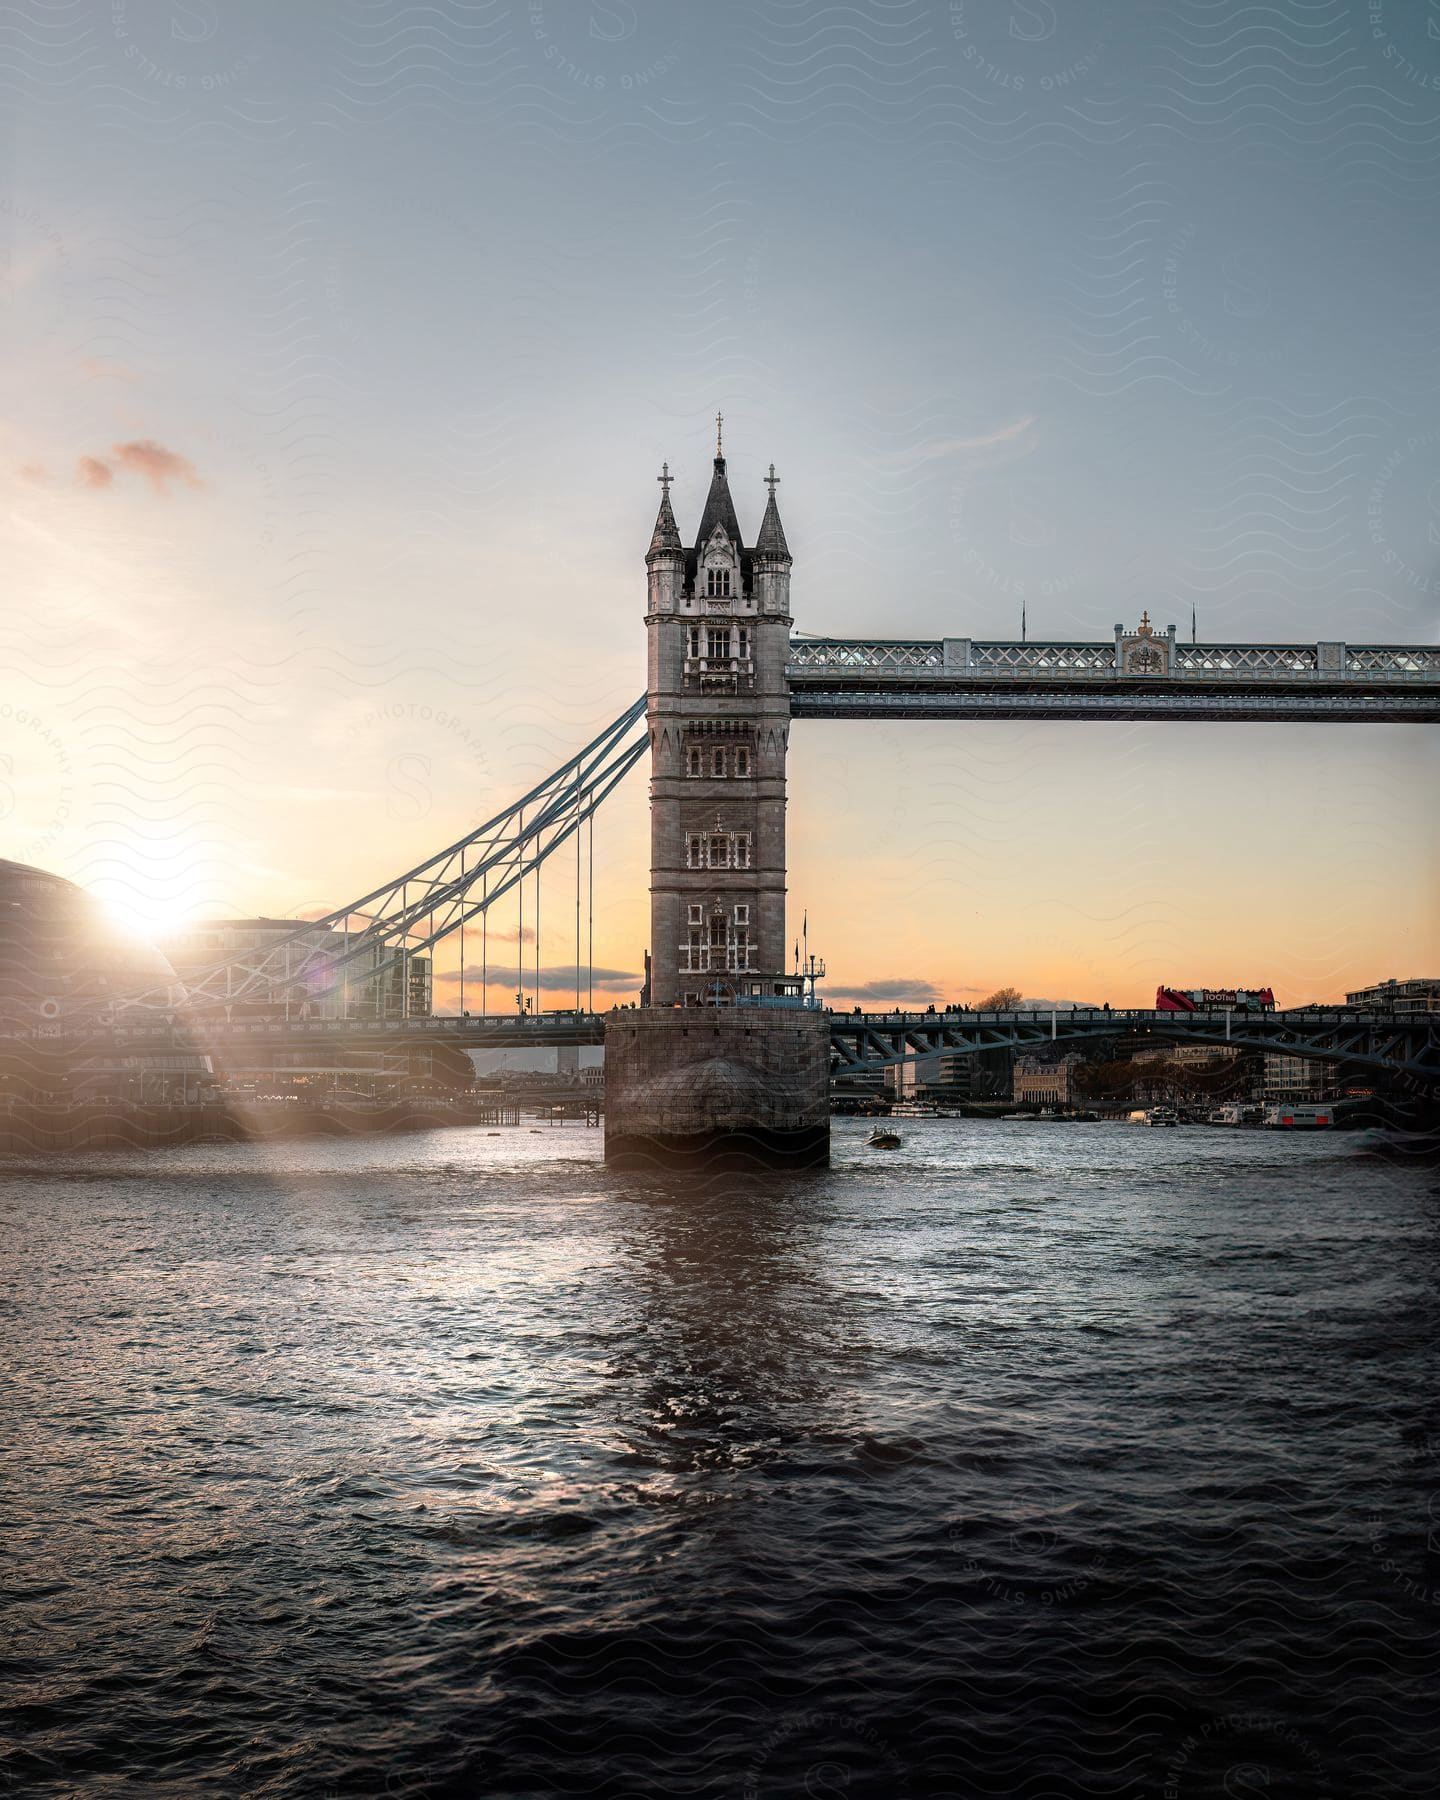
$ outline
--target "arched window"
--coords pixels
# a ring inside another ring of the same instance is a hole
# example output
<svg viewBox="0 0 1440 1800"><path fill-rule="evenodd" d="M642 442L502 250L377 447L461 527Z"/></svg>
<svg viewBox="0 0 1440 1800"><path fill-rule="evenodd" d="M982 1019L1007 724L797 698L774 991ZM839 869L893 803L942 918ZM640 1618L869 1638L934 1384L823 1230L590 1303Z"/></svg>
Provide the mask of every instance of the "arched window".
<svg viewBox="0 0 1440 1800"><path fill-rule="evenodd" d="M726 749L717 747L712 752L712 775L716 778L726 778L728 774L728 758Z"/></svg>
<svg viewBox="0 0 1440 1800"><path fill-rule="evenodd" d="M707 570L707 594L711 596L728 596L731 591L731 570L727 567L716 568L712 567Z"/></svg>
<svg viewBox="0 0 1440 1800"><path fill-rule="evenodd" d="M703 775L703 751L697 747L692 747L688 754L688 772L691 777L698 777Z"/></svg>

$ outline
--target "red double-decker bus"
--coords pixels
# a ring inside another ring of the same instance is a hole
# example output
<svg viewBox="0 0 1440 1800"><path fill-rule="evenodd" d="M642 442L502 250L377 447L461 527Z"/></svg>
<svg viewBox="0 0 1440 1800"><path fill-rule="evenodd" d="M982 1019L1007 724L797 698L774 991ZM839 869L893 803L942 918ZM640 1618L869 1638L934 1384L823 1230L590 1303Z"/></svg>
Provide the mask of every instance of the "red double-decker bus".
<svg viewBox="0 0 1440 1800"><path fill-rule="evenodd" d="M1275 1006L1273 991L1269 986L1257 989L1217 989L1183 990L1160 985L1157 989L1155 1005L1156 1011L1189 1012L1230 1009L1245 1011L1271 1011Z"/></svg>

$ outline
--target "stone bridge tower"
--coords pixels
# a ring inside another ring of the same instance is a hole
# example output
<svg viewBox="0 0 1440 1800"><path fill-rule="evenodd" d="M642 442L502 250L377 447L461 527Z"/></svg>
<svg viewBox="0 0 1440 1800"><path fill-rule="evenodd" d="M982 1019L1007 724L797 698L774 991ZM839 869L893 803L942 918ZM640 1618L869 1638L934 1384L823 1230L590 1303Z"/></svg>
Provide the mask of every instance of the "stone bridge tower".
<svg viewBox="0 0 1440 1800"><path fill-rule="evenodd" d="M772 466L767 505L753 546L743 543L718 433L711 484L693 545L685 547L671 507L668 465L661 476L662 498L647 558L648 717L652 779L651 962L648 1007L614 1011L606 1023L606 1159L617 1165L813 1169L829 1161L829 1015L806 1002L797 974L785 975L786 769L789 723L790 556L779 514Z"/></svg>
<svg viewBox="0 0 1440 1800"><path fill-rule="evenodd" d="M647 558L648 717L651 745L651 1006L727 1004L739 996L774 995L785 974L786 762L790 713L786 666L789 645L791 559L778 510L772 464L765 512L753 547L745 546L728 483L726 461L718 434L711 483L693 545L684 547L670 503L668 464L661 476L662 498Z"/></svg>

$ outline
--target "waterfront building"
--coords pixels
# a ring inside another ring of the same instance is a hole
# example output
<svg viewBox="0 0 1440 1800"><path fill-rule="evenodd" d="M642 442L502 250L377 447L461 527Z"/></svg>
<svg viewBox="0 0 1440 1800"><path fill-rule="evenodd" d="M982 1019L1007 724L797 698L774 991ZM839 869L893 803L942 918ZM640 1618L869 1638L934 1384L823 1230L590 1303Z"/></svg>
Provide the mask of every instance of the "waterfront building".
<svg viewBox="0 0 1440 1800"><path fill-rule="evenodd" d="M1224 1065L1236 1061L1243 1053L1241 1047L1203 1044L1173 1044L1165 1054L1173 1061L1183 1067L1199 1067Z"/></svg>
<svg viewBox="0 0 1440 1800"><path fill-rule="evenodd" d="M920 1065L913 1061L891 1065L884 1069L884 1083L886 1091L895 1099L908 1100L915 1096L918 1082Z"/></svg>
<svg viewBox="0 0 1440 1800"><path fill-rule="evenodd" d="M1394 978L1345 994L1346 1004L1355 1007L1389 1012L1398 1017L1440 1012L1440 977L1434 978L1410 978L1402 981Z"/></svg>
<svg viewBox="0 0 1440 1800"><path fill-rule="evenodd" d="M391 953L379 945L335 974L331 969L352 942L344 932L319 927L306 931L280 949L281 942L296 933L300 920L261 918L204 921L170 933L160 946L179 983L193 982L219 963L230 963L226 982L237 987L246 980L246 962L265 967L264 983L224 1009L227 1017L245 1018L397 1020L430 1016L432 1008L432 969L429 955L415 955L376 974L368 972Z"/></svg>
<svg viewBox="0 0 1440 1800"><path fill-rule="evenodd" d="M1075 1098L1075 1071L1084 1060L1078 1053L1069 1053L1057 1058L1019 1056L1015 1059L1013 1077L1013 1097L1016 1102L1047 1105L1070 1105Z"/></svg>
<svg viewBox="0 0 1440 1800"><path fill-rule="evenodd" d="M944 1053L921 1060L918 1066L918 1080L927 1097L938 1101L961 1102L971 1099L974 1092L976 1070L974 1054Z"/></svg>
<svg viewBox="0 0 1440 1800"><path fill-rule="evenodd" d="M0 1046L0 1095L62 1097L69 1102L109 1094L138 1099L193 1095L212 1080L212 1065L197 1044L178 1031L170 1048L152 1052L122 1051L105 1043L108 1030L129 1004L163 1008L171 992L171 970L154 947L116 925L89 893L63 878L29 865L0 860L0 1035L10 1041Z"/></svg>
<svg viewBox="0 0 1440 1800"><path fill-rule="evenodd" d="M1267 1102L1292 1101L1312 1101L1333 1098L1338 1092L1335 1066L1315 1059L1279 1054L1268 1053L1264 1055L1262 1082L1263 1097Z"/></svg>

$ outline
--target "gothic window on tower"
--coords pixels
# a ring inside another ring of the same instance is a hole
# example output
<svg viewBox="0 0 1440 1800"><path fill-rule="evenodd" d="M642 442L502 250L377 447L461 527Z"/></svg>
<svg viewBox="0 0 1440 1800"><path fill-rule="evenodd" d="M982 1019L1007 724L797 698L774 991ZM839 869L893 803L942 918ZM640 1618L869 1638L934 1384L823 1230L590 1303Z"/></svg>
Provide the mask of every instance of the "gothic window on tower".
<svg viewBox="0 0 1440 1800"><path fill-rule="evenodd" d="M730 633L728 628L709 627L707 631L707 647L706 654L710 661L728 660L730 653Z"/></svg>
<svg viewBox="0 0 1440 1800"><path fill-rule="evenodd" d="M712 767L711 772L713 777L723 779L728 776L728 752L722 748L717 748L712 751Z"/></svg>
<svg viewBox="0 0 1440 1800"><path fill-rule="evenodd" d="M750 653L749 646L749 631L747 627L741 625L737 630L737 648L736 653L739 658L743 660L748 658Z"/></svg>
<svg viewBox="0 0 1440 1800"><path fill-rule="evenodd" d="M723 869L730 866L731 837L719 833L710 835L709 844L709 859L708 866L713 869Z"/></svg>
<svg viewBox="0 0 1440 1800"><path fill-rule="evenodd" d="M750 868L751 856L751 837L749 833L737 833L734 839L734 866L738 868Z"/></svg>
<svg viewBox="0 0 1440 1800"><path fill-rule="evenodd" d="M734 775L739 778L747 778L750 774L750 753L748 747L738 746L734 754Z"/></svg>
<svg viewBox="0 0 1440 1800"><path fill-rule="evenodd" d="M701 629L697 624L689 627L688 640L688 655L693 658L698 658L701 653Z"/></svg>
<svg viewBox="0 0 1440 1800"><path fill-rule="evenodd" d="M703 922L703 907L697 904L691 904L688 910L688 923L692 926L697 926Z"/></svg>
<svg viewBox="0 0 1440 1800"><path fill-rule="evenodd" d="M703 836L697 833L691 833L687 839L687 866L691 868L700 868L705 866L705 844Z"/></svg>
<svg viewBox="0 0 1440 1800"><path fill-rule="evenodd" d="M707 593L711 596L728 596L731 591L731 570L727 567L717 568L711 567L707 572Z"/></svg>
<svg viewBox="0 0 1440 1800"><path fill-rule="evenodd" d="M692 747L688 753L688 772L691 777L698 777L703 775L703 751L697 747Z"/></svg>

